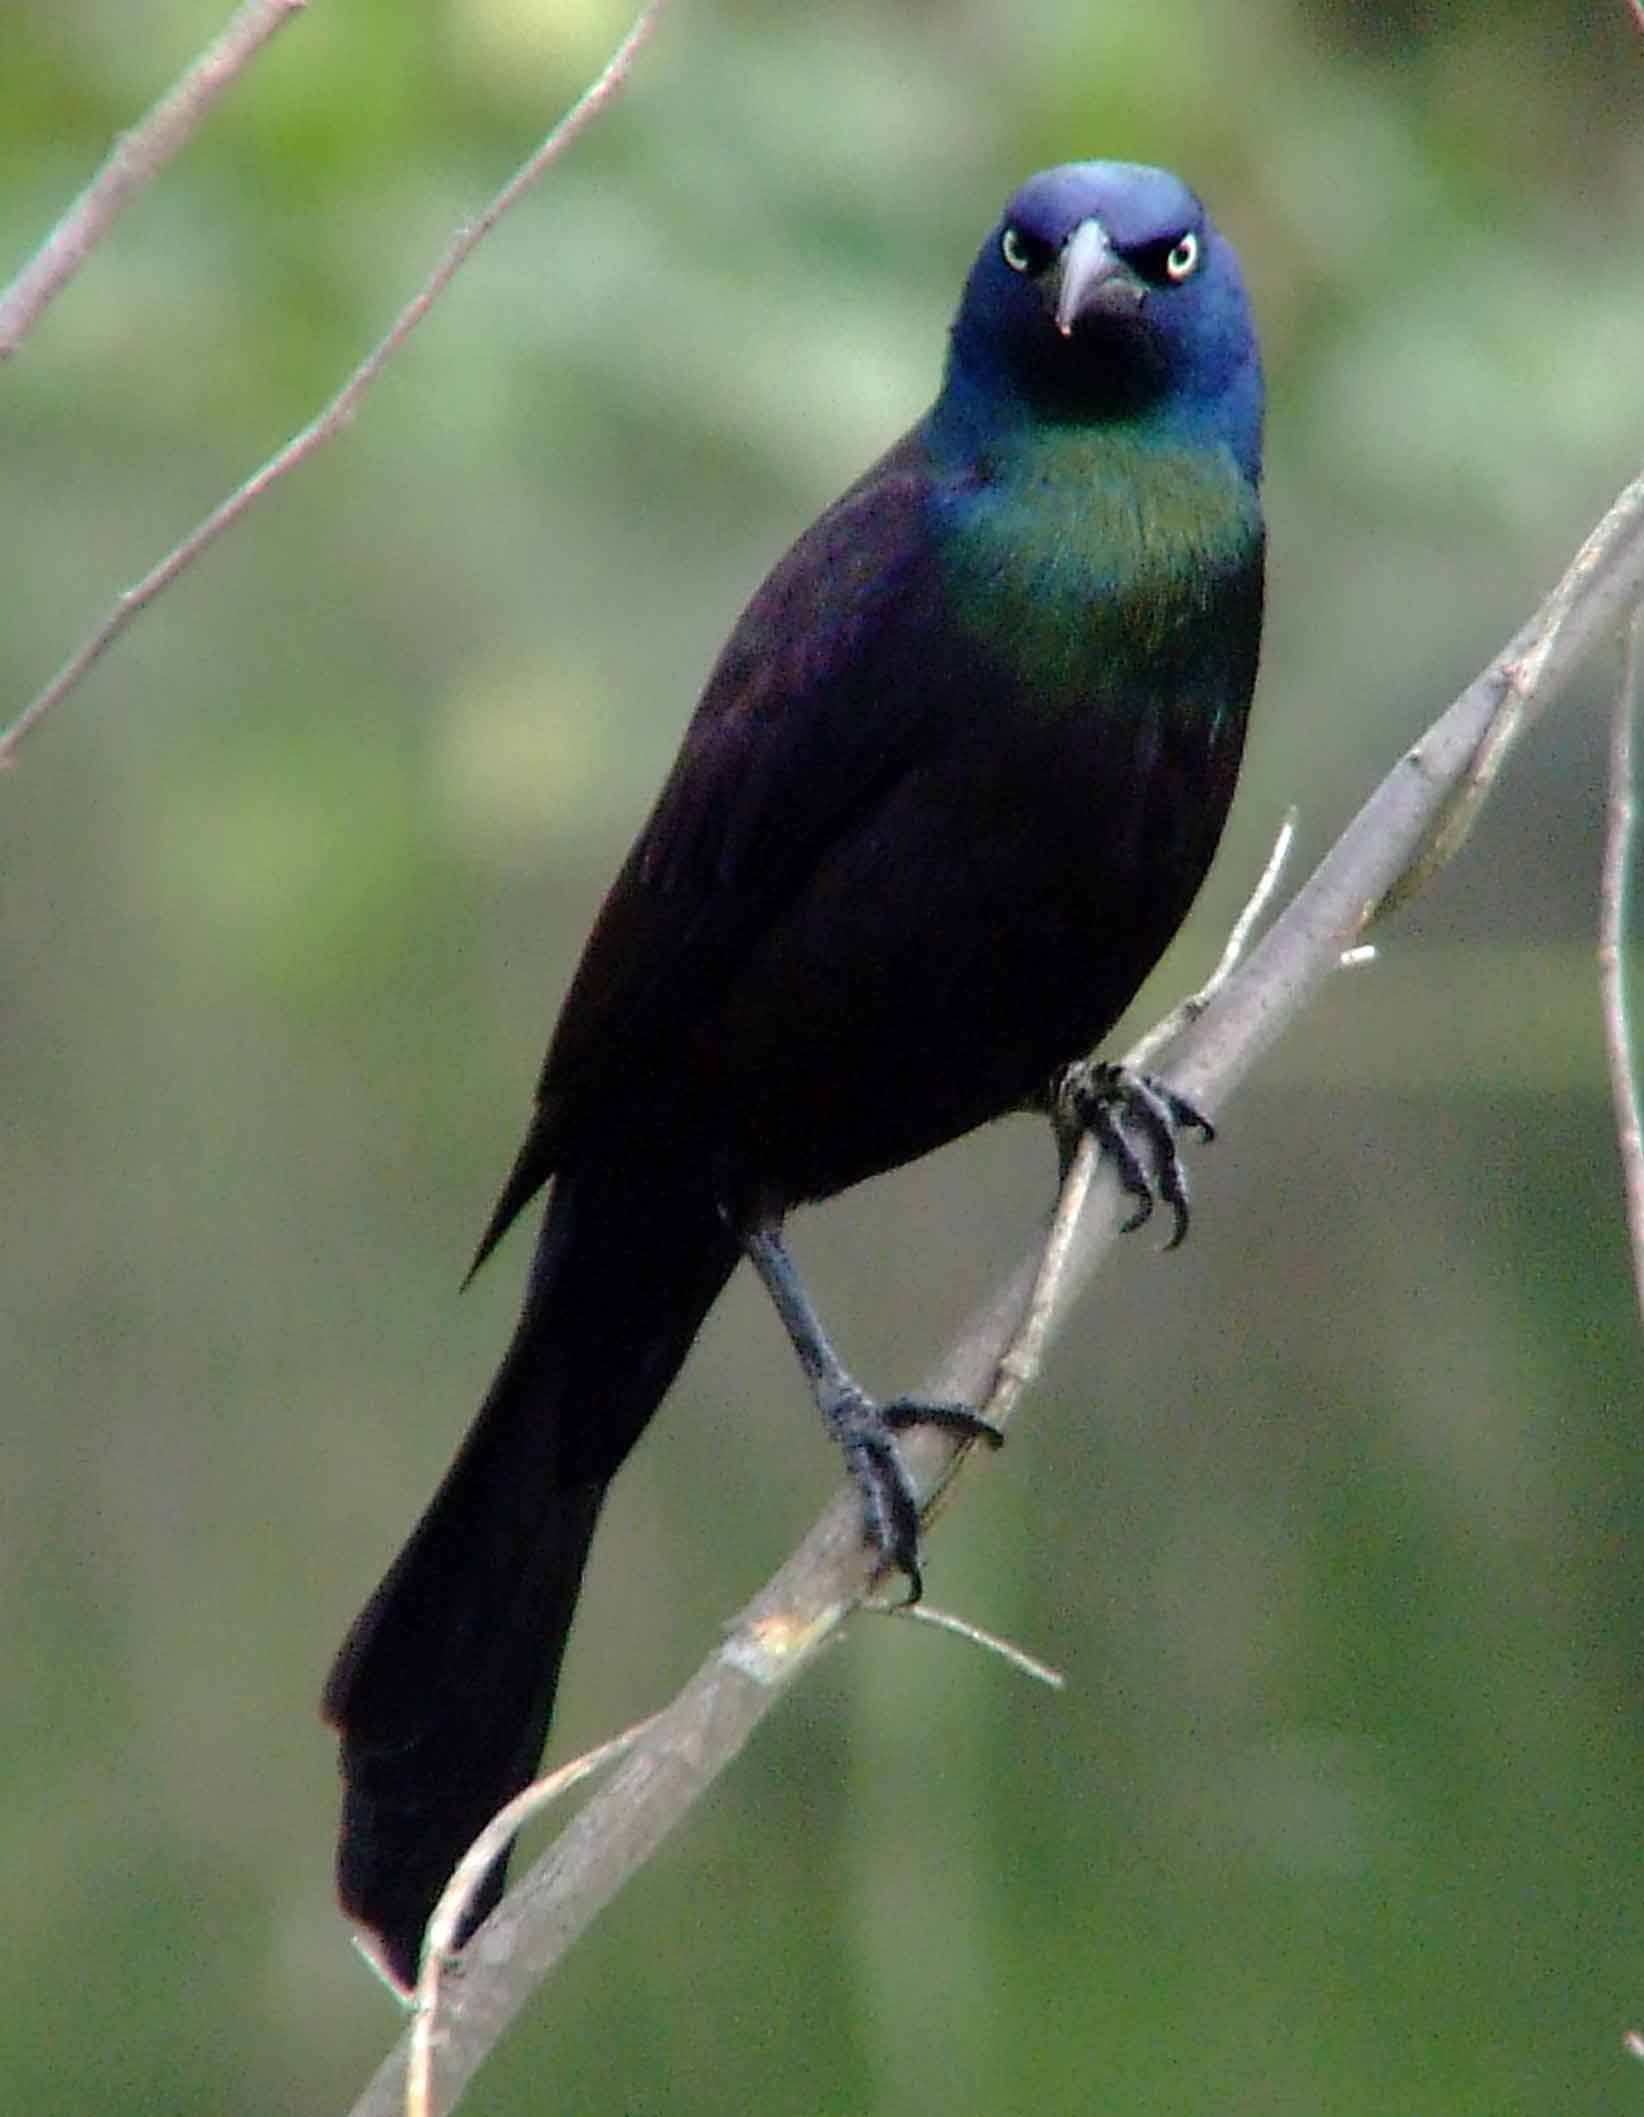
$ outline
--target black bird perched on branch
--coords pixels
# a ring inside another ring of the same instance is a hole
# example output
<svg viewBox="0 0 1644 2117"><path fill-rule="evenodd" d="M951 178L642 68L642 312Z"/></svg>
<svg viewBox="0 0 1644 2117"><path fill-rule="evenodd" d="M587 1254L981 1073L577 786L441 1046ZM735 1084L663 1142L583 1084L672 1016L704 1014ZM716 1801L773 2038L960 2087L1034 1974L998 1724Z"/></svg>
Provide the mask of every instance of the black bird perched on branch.
<svg viewBox="0 0 1644 2117"><path fill-rule="evenodd" d="M1041 172L1020 189L980 251L958 310L942 387L932 410L805 533L756 593L718 660L660 797L599 916L550 1043L529 1131L478 1252L480 1263L540 1186L553 1185L514 1339L448 1477L342 1647L325 1695L347 1778L338 1872L342 1899L397 1982L414 1982L423 1928L448 1874L474 1835L535 1771L589 1543L606 1487L657 1407L739 1257L747 1253L770 1289L863 1495L869 1540L918 1589L917 1515L894 1434L924 1417L980 1431L966 1407L874 1403L839 1366L781 1243L783 1216L1029 1103L1112 1027L1184 918L1212 858L1233 791L1256 668L1261 613L1260 368L1237 261L1195 195L1164 171L1096 161ZM1109 1136L1133 1092L1121 1081L1101 1109ZM501 1893L499 1861L474 1919ZM1182 1212L1166 1152L1163 1189Z"/></svg>

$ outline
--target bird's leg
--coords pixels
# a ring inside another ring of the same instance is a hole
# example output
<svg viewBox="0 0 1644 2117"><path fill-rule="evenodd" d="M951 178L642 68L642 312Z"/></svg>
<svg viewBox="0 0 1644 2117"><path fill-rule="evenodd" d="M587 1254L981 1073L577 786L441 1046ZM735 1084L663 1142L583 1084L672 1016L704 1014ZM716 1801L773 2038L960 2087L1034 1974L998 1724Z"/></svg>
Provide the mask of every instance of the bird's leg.
<svg viewBox="0 0 1644 2117"><path fill-rule="evenodd" d="M742 1244L770 1296L797 1355L827 1429L843 1451L848 1470L862 1494L867 1539L883 1561L905 1574L909 1584L908 1603L918 1602L922 1593L918 1502L894 1436L917 1425L934 1425L997 1447L1005 1439L1002 1430L969 1405L902 1398L881 1402L871 1397L853 1381L830 1342L778 1229L766 1227L743 1232Z"/></svg>
<svg viewBox="0 0 1644 2117"><path fill-rule="evenodd" d="M1174 1224L1166 1249L1178 1247L1188 1232L1190 1213L1186 1171L1176 1143L1180 1130L1196 1129L1207 1143L1215 1137L1213 1125L1196 1107L1156 1078L1111 1062L1087 1059L1068 1065L1053 1079L1046 1099L1064 1173L1083 1133L1089 1132L1114 1165L1122 1188L1137 1204L1123 1227L1132 1232L1150 1218L1156 1197L1171 1208ZM1146 1165L1129 1135L1132 1130L1139 1136L1151 1166Z"/></svg>

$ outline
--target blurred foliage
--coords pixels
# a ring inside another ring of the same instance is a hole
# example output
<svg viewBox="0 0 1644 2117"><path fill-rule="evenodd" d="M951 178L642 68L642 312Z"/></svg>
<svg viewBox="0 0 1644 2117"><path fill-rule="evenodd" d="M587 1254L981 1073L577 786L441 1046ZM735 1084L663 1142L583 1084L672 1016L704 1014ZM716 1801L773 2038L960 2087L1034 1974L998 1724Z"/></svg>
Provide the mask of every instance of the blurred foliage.
<svg viewBox="0 0 1644 2117"><path fill-rule="evenodd" d="M458 1305L454 1285L520 1127L544 1032L580 938L737 606L787 539L929 400L949 310L979 233L1027 169L1096 152L1175 165L1208 195L1248 261L1271 369L1272 630L1249 773L1212 888L1141 1012L1203 968L1290 800L1320 851L1383 766L1521 618L1640 456L1644 54L1626 5L1399 6L875 0L801 11L725 0L678 8L619 107L484 248L344 439L273 496L129 634L0 788L6 1107L4 1801L0 2069L13 2108L266 2112L345 2107L394 2029L331 1906L332 1761L313 1706L329 1650L434 1482L509 1326L517 1250ZM867 1622L574 1957L493 2066L476 2105L496 2112L1555 2111L1628 2107L1643 2091L1619 2038L1644 2012L1639 1371L1589 957L1602 790L1603 672L1530 742L1461 864L1292 1037L1195 1164L1202 1210L1182 1257L1131 1248L1080 1314L1017 1441L934 1542L932 1593L1059 1661L1070 1689L1053 1699L950 1642ZM45 679L113 597L317 407L622 30L610 0L317 0L279 38L0 374L4 717ZM759 1301L736 1288L618 1491L574 1648L557 1749L567 1755L664 1696L809 1518L837 1475ZM835 1204L799 1232L830 1314L866 1377L907 1382L1033 1226L1050 1178L1044 1140L1018 1123ZM0 271L21 263L123 128L222 23L224 0L10 6L0 27Z"/></svg>

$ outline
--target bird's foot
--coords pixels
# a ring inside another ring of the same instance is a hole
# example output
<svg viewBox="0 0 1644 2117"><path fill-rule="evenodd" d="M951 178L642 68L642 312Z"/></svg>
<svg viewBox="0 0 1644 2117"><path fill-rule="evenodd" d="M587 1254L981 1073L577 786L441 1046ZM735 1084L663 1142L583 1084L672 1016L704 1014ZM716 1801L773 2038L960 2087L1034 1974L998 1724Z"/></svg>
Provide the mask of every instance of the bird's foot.
<svg viewBox="0 0 1644 2117"><path fill-rule="evenodd" d="M1122 1189L1137 1202L1122 1231L1133 1232L1150 1218L1156 1202L1163 1202L1173 1213L1173 1232L1164 1247L1172 1250L1184 1240L1191 1220L1186 1170L1177 1145L1182 1130L1197 1130L1208 1144L1215 1136L1213 1124L1192 1104L1156 1078L1111 1062L1083 1059L1063 1069L1051 1087L1050 1108L1065 1166L1080 1135L1088 1131L1115 1166ZM1137 1149L1130 1134L1138 1137L1147 1159Z"/></svg>
<svg viewBox="0 0 1644 2117"><path fill-rule="evenodd" d="M830 1343L776 1226L754 1227L742 1233L743 1246L768 1290L798 1355L816 1403L862 1496L867 1540L882 1562L903 1572L909 1583L908 1603L917 1603L923 1591L919 1555L919 1502L896 1441L897 1434L920 1425L938 1426L966 1440L982 1439L997 1448L1005 1437L1000 1428L968 1404L907 1398L878 1402L854 1383Z"/></svg>
<svg viewBox="0 0 1644 2117"><path fill-rule="evenodd" d="M848 1469L862 1496L867 1540L883 1561L903 1573L909 1584L907 1603L918 1603L923 1591L919 1541L919 1503L896 1441L896 1434L921 1425L939 1426L968 1440L983 1440L996 1449L1005 1440L1003 1430L969 1405L902 1398L880 1403L853 1384L842 1380L819 1395L825 1422L842 1449Z"/></svg>

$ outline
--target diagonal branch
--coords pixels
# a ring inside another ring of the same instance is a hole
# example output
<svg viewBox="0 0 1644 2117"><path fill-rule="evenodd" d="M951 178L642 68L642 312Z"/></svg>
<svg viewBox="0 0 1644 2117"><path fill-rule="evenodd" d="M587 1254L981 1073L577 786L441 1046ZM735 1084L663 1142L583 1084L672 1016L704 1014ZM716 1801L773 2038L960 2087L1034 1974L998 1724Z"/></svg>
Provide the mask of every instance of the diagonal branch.
<svg viewBox="0 0 1644 2117"><path fill-rule="evenodd" d="M127 204L181 151L225 92L284 24L308 5L308 0L245 0L228 25L140 121L119 139L90 184L54 227L36 254L0 295L0 363L10 358L52 301L110 229Z"/></svg>
<svg viewBox="0 0 1644 2117"><path fill-rule="evenodd" d="M622 88L638 55L658 25L669 0L648 0L598 78L477 218L461 227L429 279L399 315L386 335L318 416L197 526L186 539L116 600L103 622L0 737L0 772L14 765L23 742L145 608L279 480L337 435L352 419L364 397L484 237L567 149Z"/></svg>
<svg viewBox="0 0 1644 2117"><path fill-rule="evenodd" d="M1503 757L1595 645L1644 600L1644 476L1622 493L1539 612L1396 764L1305 886L1179 1042L1172 1082L1195 1102L1216 1108L1317 993L1384 906L1432 877L1459 845L1458 810L1465 821L1487 795ZM516 1886L464 1951L441 2025L430 2113L446 2112L548 1970L730 1763L783 1691L834 1635L872 1583L855 1495L840 1494L687 1685L649 1724L615 1774ZM989 1396L1044 1268L1040 1255L1027 1258L964 1329L922 1394L979 1403ZM1048 1332L1114 1242L1119 1200L1111 1171L1096 1169L1090 1187L1101 1210L1079 1219L1065 1192L1058 1210L1058 1290L1044 1312ZM404 2042L365 2088L352 2117L395 2117L404 2096ZM937 1432L919 1431L907 1439L908 1464L928 1494L949 1476L955 1453Z"/></svg>

